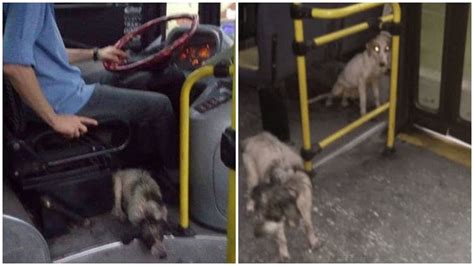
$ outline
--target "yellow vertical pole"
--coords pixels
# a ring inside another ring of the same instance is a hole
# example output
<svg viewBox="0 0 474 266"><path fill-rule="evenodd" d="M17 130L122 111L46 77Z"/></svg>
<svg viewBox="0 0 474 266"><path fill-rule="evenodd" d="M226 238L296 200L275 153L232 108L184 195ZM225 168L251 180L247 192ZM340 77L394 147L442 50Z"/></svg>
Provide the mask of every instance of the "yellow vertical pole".
<svg viewBox="0 0 474 266"><path fill-rule="evenodd" d="M309 122L309 108L307 90L307 84L306 69L305 56L301 55L297 55L296 58L298 77L300 104L301 122L302 128L303 148L306 152L311 150L311 140ZM294 19L295 41L298 42L304 42L304 36L303 23L302 19ZM311 172L313 167L312 166L312 161L310 160L308 161L304 161L304 167L306 171Z"/></svg>
<svg viewBox="0 0 474 266"><path fill-rule="evenodd" d="M228 197L227 230L227 263L235 263L235 255L236 237L235 233L236 213L236 183L235 172L234 168L229 170L228 191ZM235 131L236 125L236 90L235 65L232 65L230 72L232 76L233 81L232 98L232 109L231 126Z"/></svg>
<svg viewBox="0 0 474 266"><path fill-rule="evenodd" d="M390 88L389 111L388 124L387 143L386 145L388 150L392 150L394 146L395 132L396 116L397 94L398 71L399 57L399 53L400 37L397 32L397 35L392 35L392 56L391 71ZM399 26L401 19L401 9L399 4L393 2L392 6L394 18L393 23Z"/></svg>
<svg viewBox="0 0 474 266"><path fill-rule="evenodd" d="M188 76L183 85L180 98L180 164L179 168L180 180L180 211L179 224L182 230L187 230L189 227L189 128L190 121L189 123L190 103L190 93L194 84L203 77L213 75L213 66L206 66L198 69L193 72Z"/></svg>

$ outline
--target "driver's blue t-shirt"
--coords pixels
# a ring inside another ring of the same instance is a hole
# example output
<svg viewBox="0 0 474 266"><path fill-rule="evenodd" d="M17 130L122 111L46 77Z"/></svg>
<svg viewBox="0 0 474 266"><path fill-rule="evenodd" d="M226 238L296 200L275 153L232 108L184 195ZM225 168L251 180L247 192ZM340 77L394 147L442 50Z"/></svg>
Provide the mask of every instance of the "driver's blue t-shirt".
<svg viewBox="0 0 474 266"><path fill-rule="evenodd" d="M68 61L68 56L61 36L55 21L54 10L53 4L37 4L12 3L8 4L3 4L4 22L3 51L3 64L15 64L31 66L33 67L43 93L57 114L73 114L79 111L89 99L94 89L95 85L86 85L78 68L70 65Z"/></svg>

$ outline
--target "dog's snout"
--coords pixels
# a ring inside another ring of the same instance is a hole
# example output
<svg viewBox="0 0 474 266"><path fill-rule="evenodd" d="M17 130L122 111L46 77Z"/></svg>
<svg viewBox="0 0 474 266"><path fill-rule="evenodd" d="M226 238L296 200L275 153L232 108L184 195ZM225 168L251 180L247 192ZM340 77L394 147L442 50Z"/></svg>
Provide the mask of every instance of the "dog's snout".
<svg viewBox="0 0 474 266"><path fill-rule="evenodd" d="M381 67L385 67L386 65L386 63L384 62L380 62L379 65Z"/></svg>
<svg viewBox="0 0 474 266"><path fill-rule="evenodd" d="M165 249L162 244L163 243L155 243L151 249L152 256L153 255L159 257L161 259L165 258L167 257L167 253Z"/></svg>

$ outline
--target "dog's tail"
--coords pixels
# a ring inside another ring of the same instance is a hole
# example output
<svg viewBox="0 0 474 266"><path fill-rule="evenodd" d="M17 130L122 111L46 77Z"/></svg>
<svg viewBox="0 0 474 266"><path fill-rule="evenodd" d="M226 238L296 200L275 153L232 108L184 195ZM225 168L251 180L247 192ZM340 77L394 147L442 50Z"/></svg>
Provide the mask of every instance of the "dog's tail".
<svg viewBox="0 0 474 266"><path fill-rule="evenodd" d="M331 92L327 92L329 93L324 93L312 98L308 100L308 103L311 104L316 103L321 101L332 97L333 96Z"/></svg>

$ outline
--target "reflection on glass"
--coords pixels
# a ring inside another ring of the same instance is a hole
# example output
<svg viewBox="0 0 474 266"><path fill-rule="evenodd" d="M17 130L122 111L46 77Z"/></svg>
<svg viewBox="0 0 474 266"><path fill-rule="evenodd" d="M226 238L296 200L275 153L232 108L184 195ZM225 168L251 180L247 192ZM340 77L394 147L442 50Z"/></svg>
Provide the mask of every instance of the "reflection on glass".
<svg viewBox="0 0 474 266"><path fill-rule="evenodd" d="M446 4L442 3L437 4L422 4L422 23L421 27L420 60L419 81L418 104L429 111L435 112L439 109L440 83L441 79L442 57L443 48L444 26Z"/></svg>
<svg viewBox="0 0 474 266"><path fill-rule="evenodd" d="M176 3L167 3L166 6L166 12L167 16L175 14L181 14L185 13L190 14L198 14L199 3L180 3L174 2ZM189 26L191 25L191 21L186 19L180 19L178 20L173 20L168 22L167 24L167 28L166 32L167 34L174 28L178 26Z"/></svg>

